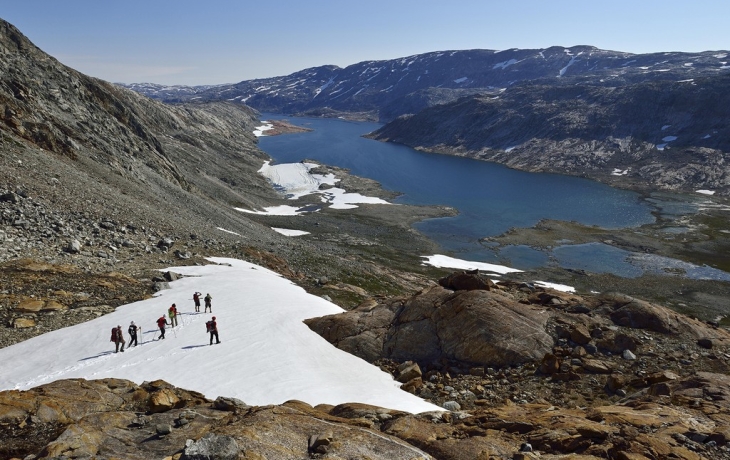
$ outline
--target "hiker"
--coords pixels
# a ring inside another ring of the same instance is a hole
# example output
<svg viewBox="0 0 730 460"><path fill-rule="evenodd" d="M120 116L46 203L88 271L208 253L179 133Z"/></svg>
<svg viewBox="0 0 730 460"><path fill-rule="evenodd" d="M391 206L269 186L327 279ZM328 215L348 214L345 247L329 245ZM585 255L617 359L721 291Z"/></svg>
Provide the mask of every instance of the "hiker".
<svg viewBox="0 0 730 460"><path fill-rule="evenodd" d="M168 324L164 315L163 315L157 320L157 324L159 328L161 333L160 337L158 337L158 341L160 339L164 339L165 337L165 326Z"/></svg>
<svg viewBox="0 0 730 460"><path fill-rule="evenodd" d="M177 314L176 304L174 302L168 310L168 314L170 318L170 325L174 327L178 325Z"/></svg>
<svg viewBox="0 0 730 460"><path fill-rule="evenodd" d="M200 304L200 296L202 295L201 293L196 291L193 295L193 298L195 306L195 312L199 312Z"/></svg>
<svg viewBox="0 0 730 460"><path fill-rule="evenodd" d="M112 329L111 341L115 343L116 347L115 353L118 353L119 351L124 352L125 341L123 337L123 333L120 324L118 326ZM119 349L121 345L121 350Z"/></svg>
<svg viewBox="0 0 730 460"><path fill-rule="evenodd" d="M131 321L130 325L128 328L128 332L130 336L129 348L130 347L138 345L137 333L139 329L139 327L135 325L134 321Z"/></svg>
<svg viewBox="0 0 730 460"><path fill-rule="evenodd" d="M205 308L204 312L208 312L209 308L211 313L212 313L212 308L211 304L212 298L210 294L208 293L207 293L204 299L205 303Z"/></svg>
<svg viewBox="0 0 730 460"><path fill-rule="evenodd" d="M217 345L221 343L219 339L217 327L216 317L214 315L211 320L206 323L207 330L210 334L210 345L214 344L213 343L213 337L215 336L216 341Z"/></svg>

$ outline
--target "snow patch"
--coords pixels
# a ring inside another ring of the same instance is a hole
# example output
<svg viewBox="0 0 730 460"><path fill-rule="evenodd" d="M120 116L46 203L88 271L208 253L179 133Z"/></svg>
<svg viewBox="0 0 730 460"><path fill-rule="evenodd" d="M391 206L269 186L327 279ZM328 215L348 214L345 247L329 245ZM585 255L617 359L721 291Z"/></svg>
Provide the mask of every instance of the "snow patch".
<svg viewBox="0 0 730 460"><path fill-rule="evenodd" d="M727 57L727 54L725 53L720 54L714 55L715 58L719 59L723 59Z"/></svg>
<svg viewBox="0 0 730 460"><path fill-rule="evenodd" d="M257 137L267 136L263 132L269 130L273 129L273 124L270 123L266 121L262 121L263 125L259 126L254 129L253 134Z"/></svg>
<svg viewBox="0 0 730 460"><path fill-rule="evenodd" d="M575 288L571 286L560 284L541 281L534 281L534 284L544 287L553 289L558 291L571 293L575 293Z"/></svg>
<svg viewBox="0 0 730 460"><path fill-rule="evenodd" d="M667 142L675 141L677 138L677 136L667 136L663 138L662 137L662 141Z"/></svg>
<svg viewBox="0 0 730 460"><path fill-rule="evenodd" d="M669 128L670 127L672 126L670 125L665 125L661 127L662 132L663 131Z"/></svg>
<svg viewBox="0 0 730 460"><path fill-rule="evenodd" d="M570 66L574 63L577 58L582 52L577 55L573 56L567 51L569 50L565 50L567 54L571 55L572 56L570 60L567 65L560 70L559 73L558 77L562 77L566 72Z"/></svg>
<svg viewBox="0 0 730 460"><path fill-rule="evenodd" d="M486 263L463 260L450 257L443 255L435 254L437 255L425 256L420 256L426 259L424 263L435 267L461 269L468 270L477 269L495 273L503 274L517 272L522 272L522 270L514 269L509 267Z"/></svg>
<svg viewBox="0 0 730 460"><path fill-rule="evenodd" d="M303 231L299 230L288 229L272 227L272 229L278 233L279 233L286 236L300 236L310 234L310 232Z"/></svg>
<svg viewBox="0 0 730 460"><path fill-rule="evenodd" d="M239 236L241 236L240 234L233 231L228 230L221 227L216 227L217 229L227 233L232 234Z"/></svg>
<svg viewBox="0 0 730 460"><path fill-rule="evenodd" d="M710 134L706 134L706 135L701 138L703 139L707 139L711 137L711 135Z"/></svg>
<svg viewBox="0 0 730 460"><path fill-rule="evenodd" d="M504 69L511 65L515 64L519 62L521 62L515 59L511 59L507 61L506 61L496 64L493 66L493 70L495 70L499 68Z"/></svg>
<svg viewBox="0 0 730 460"><path fill-rule="evenodd" d="M665 143L663 144L659 144L656 146L657 150L661 151L665 150L663 149L668 145Z"/></svg>
<svg viewBox="0 0 730 460"><path fill-rule="evenodd" d="M389 374L359 358L336 348L306 326L304 319L340 313L344 310L318 296L310 295L300 287L273 271L241 260L224 258L209 258L209 265L166 268L184 276L170 284L170 288L159 292L152 298L117 307L113 312L90 321L44 334L0 350L0 390L24 390L59 379L83 378L88 379L121 378L138 383L162 379L178 387L200 392L211 400L221 396L238 398L254 406L281 404L288 400L301 400L311 405L356 402L416 413L443 409L402 390ZM215 307L221 343L211 347L203 328L210 315L195 312L191 296L196 291L210 293ZM131 320L142 327L138 345L116 354L109 340L109 326L123 325L125 331ZM159 333L155 322L174 301L178 304L180 325L168 331L164 340L153 340Z"/></svg>
<svg viewBox="0 0 730 460"><path fill-rule="evenodd" d="M715 191L700 189L702 190L696 190L696 193L698 193L706 195L714 195L715 193Z"/></svg>
<svg viewBox="0 0 730 460"><path fill-rule="evenodd" d="M295 216L303 213L302 209L295 207L287 205L280 205L282 206L264 207L262 211L257 211L234 207L235 210L246 213L259 215L278 216Z"/></svg>
<svg viewBox="0 0 730 460"><path fill-rule="evenodd" d="M456 83L462 83L468 80L468 78L466 77L462 77L455 80L453 81Z"/></svg>
<svg viewBox="0 0 730 460"><path fill-rule="evenodd" d="M620 176L627 175L630 170L630 168L625 170L617 169L619 168L614 168L612 173L610 174L616 176Z"/></svg>
<svg viewBox="0 0 730 460"><path fill-rule="evenodd" d="M263 175L273 184L274 188L285 194L287 198L294 199L313 194L321 194L321 201L333 209L355 209L357 204L392 204L379 198L369 197L356 193L348 193L344 189L333 187L339 180L332 174L323 175L311 174L310 170L319 165L311 163L291 163L272 165L267 160L258 172ZM257 214L274 215L296 215L319 210L319 205L306 206L298 208L284 205L284 206L267 207L262 211L245 210L241 208L234 208L240 211ZM322 188L321 185L327 185L331 188Z"/></svg>

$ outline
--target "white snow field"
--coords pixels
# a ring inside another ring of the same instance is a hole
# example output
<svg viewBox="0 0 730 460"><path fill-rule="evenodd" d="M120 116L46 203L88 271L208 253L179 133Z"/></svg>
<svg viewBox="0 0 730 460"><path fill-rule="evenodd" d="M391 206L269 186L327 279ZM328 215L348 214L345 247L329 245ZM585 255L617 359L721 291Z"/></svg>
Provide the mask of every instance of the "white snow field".
<svg viewBox="0 0 730 460"><path fill-rule="evenodd" d="M391 203L376 197L369 197L356 193L348 193L344 189L333 187L339 181L333 174L322 175L311 174L310 170L318 166L312 163L288 163L272 165L267 160L258 172L263 175L279 190L286 194L288 198L295 199L312 194L320 194L322 203L328 204L331 209L346 209L357 208L356 204L366 203L391 205ZM261 211L257 211L240 208L233 208L239 211L252 214L269 215L298 215L304 212L299 208L285 205L281 206L267 207ZM322 183L332 187L320 190Z"/></svg>
<svg viewBox="0 0 730 460"><path fill-rule="evenodd" d="M139 383L161 379L179 387L200 392L212 399L221 396L236 397L251 405L279 404L294 399L312 404L358 402L415 413L442 409L400 389L390 375L363 360L338 349L310 330L302 321L307 318L343 312L341 308L319 297L311 295L290 281L267 269L241 260L210 257L212 264L204 266L172 267L168 270L184 275L182 279L170 283L171 289L161 291L153 298L118 307L114 312L85 323L48 333L0 350L0 390L15 389L22 390L60 379L74 378L97 379L110 377L126 379ZM110 338L112 327L121 324L127 342L130 320L141 326L140 345L115 354ZM178 327L167 329L165 340L152 340L160 335L155 322L175 302L180 313ZM192 298L194 291L211 294L213 313L195 313ZM214 314L217 318L221 344L210 345L204 324Z"/></svg>

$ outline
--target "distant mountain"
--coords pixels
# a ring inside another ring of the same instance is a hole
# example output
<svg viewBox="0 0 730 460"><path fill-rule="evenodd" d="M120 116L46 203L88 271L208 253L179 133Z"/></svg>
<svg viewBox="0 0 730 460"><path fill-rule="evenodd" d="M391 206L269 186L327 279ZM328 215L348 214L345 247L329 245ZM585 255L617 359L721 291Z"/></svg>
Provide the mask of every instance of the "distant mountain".
<svg viewBox="0 0 730 460"><path fill-rule="evenodd" d="M724 195L730 194L730 72L720 75L679 81L649 81L617 87L585 85L560 85L520 84L495 97L480 95L465 97L454 102L429 108L411 116L404 116L385 125L369 137L404 144L420 150L464 156L498 162L521 170L574 174L633 187L689 190L708 189Z"/></svg>
<svg viewBox="0 0 730 460"><path fill-rule="evenodd" d="M227 85L189 87L139 84L125 85L150 97L169 102L228 100L242 102L260 111L317 116L346 116L372 120L389 121L400 115L414 113L429 106L450 102L462 96L477 93L497 93L522 82L531 81L546 85L565 85L584 84L612 87L651 81L677 81L727 73L729 59L726 51L710 51L699 53L668 53L634 54L603 50L588 46L575 46L570 48L558 47L536 50L511 49L502 51L476 50L432 52L393 60L360 62L347 67L327 66L306 69L287 76L253 80Z"/></svg>

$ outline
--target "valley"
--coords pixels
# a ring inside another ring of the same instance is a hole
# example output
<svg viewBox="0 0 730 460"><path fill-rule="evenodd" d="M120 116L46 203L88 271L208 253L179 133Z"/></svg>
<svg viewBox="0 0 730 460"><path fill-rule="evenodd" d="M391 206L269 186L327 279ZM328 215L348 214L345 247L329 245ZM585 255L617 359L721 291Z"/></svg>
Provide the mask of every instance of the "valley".
<svg viewBox="0 0 730 460"><path fill-rule="evenodd" d="M350 458L397 459L730 459L730 384L728 174L727 71L724 52L630 54L583 46L532 49L441 51L392 60L305 69L288 76L201 87L113 84L76 72L35 46L15 27L0 19L0 417L0 459L112 458L189 460L207 458L253 459ZM181 303L182 325L169 336L115 355L107 327L137 318L149 333L172 300ZM189 293L211 287L223 343L207 344L202 317L191 312ZM260 173L273 162L295 164L300 178L317 189L301 196ZM451 268L427 264L425 256L444 254L521 268ZM336 123L356 134L340 139L323 136L325 122ZM333 198L347 193L382 199L343 206ZM394 399L371 400L376 385ZM495 206L470 213L465 202ZM343 163L322 159L327 146ZM287 159L272 149L275 143L293 156ZM302 161L317 162L304 175ZM375 132L362 138L363 122ZM362 163L383 176L360 171ZM378 156L361 145L383 148ZM302 125L290 115L309 116ZM448 196L461 186L468 194Z"/></svg>

